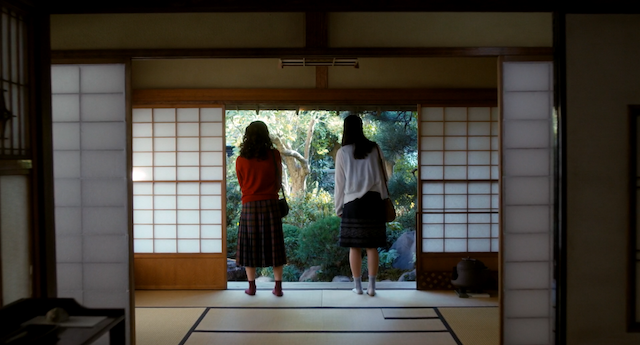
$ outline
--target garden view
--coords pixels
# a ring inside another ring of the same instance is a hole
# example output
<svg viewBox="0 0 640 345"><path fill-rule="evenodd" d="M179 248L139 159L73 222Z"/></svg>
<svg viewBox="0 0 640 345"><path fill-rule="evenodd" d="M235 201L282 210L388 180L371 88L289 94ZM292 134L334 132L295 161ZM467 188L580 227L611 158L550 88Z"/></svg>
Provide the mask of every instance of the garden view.
<svg viewBox="0 0 640 345"><path fill-rule="evenodd" d="M273 142L283 157L284 188L291 212L283 219L283 226L288 264L284 266L284 281L338 281L351 276L348 258L348 249L337 246L341 218L335 216L333 194L334 179L333 172L335 155L340 147L343 119L350 113L346 112L311 110L307 111L278 110L244 111L246 110L226 111L226 141L228 149L227 173L227 258L235 259L238 223L241 209L241 194L235 171L235 162L246 126L252 121L259 120L267 124ZM382 112L361 112L366 136L380 145L384 156L387 174L390 178L388 185L391 197L395 204L397 216L395 221L387 224L387 242L385 247L378 248L380 255L380 268L377 280L408 281L415 280L415 214L417 191L417 112L407 111L386 111ZM273 277L272 268L257 268L258 276ZM365 255L363 262L363 282L368 278Z"/></svg>

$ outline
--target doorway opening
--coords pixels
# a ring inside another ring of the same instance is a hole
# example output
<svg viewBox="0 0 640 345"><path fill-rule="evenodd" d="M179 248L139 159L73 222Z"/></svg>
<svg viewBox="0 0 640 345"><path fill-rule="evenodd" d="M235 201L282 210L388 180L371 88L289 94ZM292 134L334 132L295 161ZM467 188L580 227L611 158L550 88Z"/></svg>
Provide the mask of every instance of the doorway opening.
<svg viewBox="0 0 640 345"><path fill-rule="evenodd" d="M385 247L378 248L380 260L378 281L405 282L404 286L415 289L415 243L416 225L418 153L417 140L417 114L416 110L359 111L321 110L317 108L311 110L306 109L284 110L226 110L227 185L227 252L230 265L235 269L229 275L229 281L247 281L242 267L234 266L241 195L235 172L235 162L246 126L252 121L259 120L267 123L272 141L283 157L284 192L290 205L290 214L282 219L288 263L284 268L284 282L327 282L342 283L351 281L348 250L337 245L341 218L336 217L334 203L334 161L341 142L343 118L354 112L362 117L366 136L380 145L383 153L391 198L394 202L397 214L396 221L387 224L387 242ZM258 280L271 281L273 277L272 267L257 269ZM362 268L363 282L368 279L366 256Z"/></svg>

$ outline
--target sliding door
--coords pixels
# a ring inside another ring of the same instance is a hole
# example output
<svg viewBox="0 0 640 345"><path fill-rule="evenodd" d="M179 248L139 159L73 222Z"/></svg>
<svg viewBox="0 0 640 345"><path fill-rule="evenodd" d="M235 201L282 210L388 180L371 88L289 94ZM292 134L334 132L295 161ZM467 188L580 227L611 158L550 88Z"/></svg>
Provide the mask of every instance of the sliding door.
<svg viewBox="0 0 640 345"><path fill-rule="evenodd" d="M203 107L199 108L137 108L133 110L132 130L133 142L133 183L135 275L136 289L226 289L226 233L224 228L225 220L225 180L224 117L222 107Z"/></svg>

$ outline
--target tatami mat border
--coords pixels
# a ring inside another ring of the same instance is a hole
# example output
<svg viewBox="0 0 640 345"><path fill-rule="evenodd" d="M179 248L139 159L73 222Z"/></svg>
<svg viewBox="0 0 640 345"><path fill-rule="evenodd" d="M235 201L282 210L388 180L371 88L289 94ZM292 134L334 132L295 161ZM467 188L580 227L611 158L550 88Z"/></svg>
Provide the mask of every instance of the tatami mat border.
<svg viewBox="0 0 640 345"><path fill-rule="evenodd" d="M188 340L192 333L193 333L197 330L196 329L201 322L205 317L207 314L210 308L206 308L205 310L196 321L185 335L182 340L178 345L184 345Z"/></svg>
<svg viewBox="0 0 640 345"><path fill-rule="evenodd" d="M267 334L275 334L279 333L286 334L300 334L304 333L309 334L364 334L387 333L449 333L457 345L463 345L462 343L437 307L433 307L438 317L424 317L406 318L409 319L439 319L447 330L432 330L418 331L414 330L382 331L256 331L208 330L196 330L201 322L206 316L211 309L299 309L394 309L390 307L358 307L354 308L346 307L315 307L311 308L297 307L282 308L272 307L250 308L252 307L207 307L206 309L190 329L179 345L184 345L193 333L225 333L229 334L242 333ZM404 309L417 309L421 307L408 307Z"/></svg>
<svg viewBox="0 0 640 345"><path fill-rule="evenodd" d="M459 338L457 336L452 328L443 316L442 314L437 307L434 309L439 318L445 327L449 332L458 345L463 345Z"/></svg>

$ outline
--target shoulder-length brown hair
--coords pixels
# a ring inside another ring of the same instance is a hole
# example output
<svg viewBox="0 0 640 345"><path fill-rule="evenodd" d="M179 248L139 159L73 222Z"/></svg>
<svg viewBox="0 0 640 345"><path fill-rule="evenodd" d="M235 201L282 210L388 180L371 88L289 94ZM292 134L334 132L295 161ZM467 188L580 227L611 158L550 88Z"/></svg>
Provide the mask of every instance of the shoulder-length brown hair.
<svg viewBox="0 0 640 345"><path fill-rule="evenodd" d="M243 137L243 141L240 147L240 156L249 159L255 158L263 160L268 158L268 153L274 146L270 138L268 129L265 123L261 121L254 121L247 126Z"/></svg>

